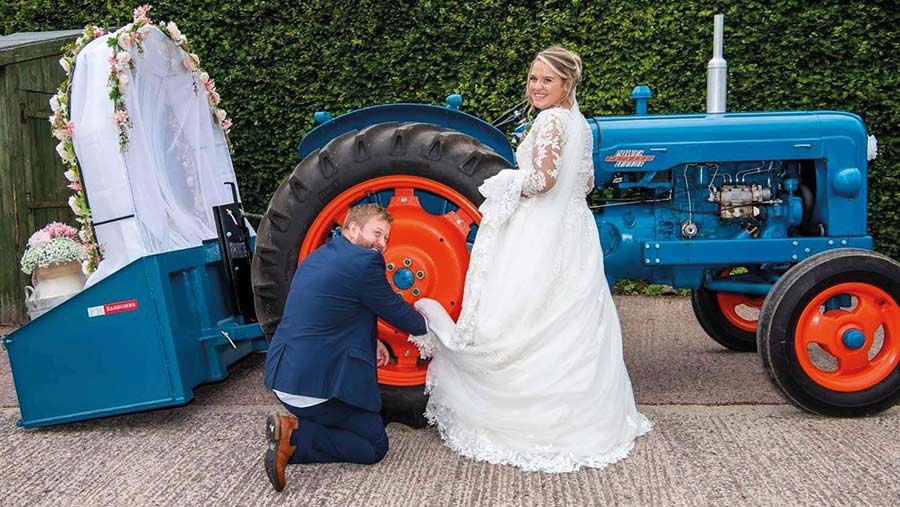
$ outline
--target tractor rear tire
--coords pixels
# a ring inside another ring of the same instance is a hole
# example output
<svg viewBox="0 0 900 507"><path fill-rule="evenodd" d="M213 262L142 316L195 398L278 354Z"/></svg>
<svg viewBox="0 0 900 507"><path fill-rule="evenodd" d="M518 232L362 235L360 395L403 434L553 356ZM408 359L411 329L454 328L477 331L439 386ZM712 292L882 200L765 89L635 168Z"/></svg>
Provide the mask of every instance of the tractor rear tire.
<svg viewBox="0 0 900 507"><path fill-rule="evenodd" d="M511 166L503 157L470 136L431 124L417 123L384 123L345 133L335 138L324 147L311 153L299 163L276 191L259 226L251 277L258 320L267 339L271 340L282 317L285 302L304 242L308 233L329 205L348 190L376 178L395 177L414 177L426 179L454 192L470 204L475 213L483 198L477 189L484 180ZM427 399L423 385L406 385L383 386L383 417L417 427L424 425L423 413Z"/></svg>
<svg viewBox="0 0 900 507"><path fill-rule="evenodd" d="M900 398L900 264L886 256L869 251L850 248L821 252L792 267L773 287L766 298L760 316L757 336L760 358L770 380L786 399L805 410L816 414L840 417L857 417L877 414L895 405ZM882 344L877 348L877 331L881 328ZM833 364L822 365L821 357L830 357Z"/></svg>

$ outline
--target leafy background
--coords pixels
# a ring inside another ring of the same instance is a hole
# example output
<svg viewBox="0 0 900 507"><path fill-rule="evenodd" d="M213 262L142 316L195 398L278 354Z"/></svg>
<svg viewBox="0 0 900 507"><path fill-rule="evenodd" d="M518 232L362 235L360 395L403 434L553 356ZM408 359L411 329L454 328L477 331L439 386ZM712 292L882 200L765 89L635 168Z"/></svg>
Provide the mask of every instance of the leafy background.
<svg viewBox="0 0 900 507"><path fill-rule="evenodd" d="M159 0L151 13L154 20L175 20L217 82L225 107L233 118L234 161L248 211L262 212L277 185L297 162L296 144L314 125L311 115L319 109L339 114L368 105L390 102L420 102L442 104L446 94L462 93L466 111L489 120L522 98L526 66L539 48L559 43L578 51L585 61L585 79L579 90L579 101L586 115L632 114L630 91L635 84L647 84L654 90L650 113L699 112L705 108L705 66L711 54L713 14L725 13L725 56L729 63L729 111L834 109L858 113L879 140L880 156L869 168L869 226L878 250L900 258L900 131L900 35L900 8L891 1L745 1L739 6L732 2L570 1L307 0L179 1ZM80 28L90 22L114 27L129 22L135 3L118 0L8 0L0 3L0 33Z"/></svg>

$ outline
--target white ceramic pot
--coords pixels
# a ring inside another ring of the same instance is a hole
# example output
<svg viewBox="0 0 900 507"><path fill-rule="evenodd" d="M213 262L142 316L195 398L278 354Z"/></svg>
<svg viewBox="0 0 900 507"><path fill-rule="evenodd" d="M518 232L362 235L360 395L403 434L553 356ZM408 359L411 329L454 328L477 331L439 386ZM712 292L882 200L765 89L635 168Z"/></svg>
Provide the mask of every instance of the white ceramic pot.
<svg viewBox="0 0 900 507"><path fill-rule="evenodd" d="M40 300L72 295L81 291L84 287L85 279L81 269L81 265L77 260L64 263L56 264L46 267L37 267L32 274L33 288L33 293L30 298L26 288L26 300Z"/></svg>

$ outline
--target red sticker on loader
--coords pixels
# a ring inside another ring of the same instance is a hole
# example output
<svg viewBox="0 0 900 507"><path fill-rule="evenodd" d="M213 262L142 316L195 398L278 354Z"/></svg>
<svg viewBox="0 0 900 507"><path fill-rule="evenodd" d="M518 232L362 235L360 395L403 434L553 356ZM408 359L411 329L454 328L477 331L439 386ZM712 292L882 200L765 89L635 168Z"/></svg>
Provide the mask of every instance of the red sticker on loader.
<svg viewBox="0 0 900 507"><path fill-rule="evenodd" d="M111 303L87 308L89 317L96 317L125 312L134 311L138 309L138 303L136 299L129 300Z"/></svg>

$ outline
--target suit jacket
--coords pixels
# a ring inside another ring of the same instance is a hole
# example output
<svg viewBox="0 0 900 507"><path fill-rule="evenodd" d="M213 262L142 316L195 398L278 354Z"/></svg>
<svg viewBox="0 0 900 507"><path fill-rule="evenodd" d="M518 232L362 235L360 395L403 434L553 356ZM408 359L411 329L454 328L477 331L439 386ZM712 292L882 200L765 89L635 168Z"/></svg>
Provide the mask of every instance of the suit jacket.
<svg viewBox="0 0 900 507"><path fill-rule="evenodd" d="M268 349L265 368L265 384L268 388L292 394L322 398L336 398L351 405L370 411L380 411L381 399L377 382L376 363L377 316L393 326L414 335L426 334L427 329L425 319L392 290L386 278L384 258L381 253L355 245L340 236L310 254L300 265L294 275L282 317Z"/></svg>

